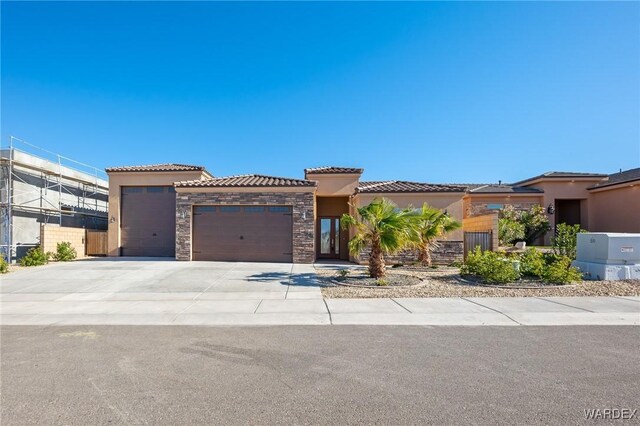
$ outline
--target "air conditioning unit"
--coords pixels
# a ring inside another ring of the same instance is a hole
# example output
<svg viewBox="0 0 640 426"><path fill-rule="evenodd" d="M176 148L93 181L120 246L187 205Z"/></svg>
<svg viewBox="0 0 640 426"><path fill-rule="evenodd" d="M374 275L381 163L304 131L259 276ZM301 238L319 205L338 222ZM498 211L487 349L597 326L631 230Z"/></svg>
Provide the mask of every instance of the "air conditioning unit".
<svg viewBox="0 0 640 426"><path fill-rule="evenodd" d="M579 268L583 273L586 279L601 280L640 279L640 234L628 233L579 233L577 237L577 255L573 265Z"/></svg>

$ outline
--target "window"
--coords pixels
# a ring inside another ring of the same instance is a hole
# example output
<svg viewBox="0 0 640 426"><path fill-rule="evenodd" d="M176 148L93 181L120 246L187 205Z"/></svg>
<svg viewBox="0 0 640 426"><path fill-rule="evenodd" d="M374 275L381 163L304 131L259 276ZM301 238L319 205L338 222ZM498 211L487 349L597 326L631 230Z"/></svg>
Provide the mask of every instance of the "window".
<svg viewBox="0 0 640 426"><path fill-rule="evenodd" d="M147 192L150 193L164 193L164 187L155 187L149 186L151 187L147 187Z"/></svg>
<svg viewBox="0 0 640 426"><path fill-rule="evenodd" d="M143 192L143 187L135 187L131 186L133 187L124 187L122 188L122 192L125 194L135 193L139 193Z"/></svg>
<svg viewBox="0 0 640 426"><path fill-rule="evenodd" d="M487 209L492 210L498 210L502 209L504 205L502 204L487 204Z"/></svg>
<svg viewBox="0 0 640 426"><path fill-rule="evenodd" d="M238 212L240 211L240 207L238 206L221 206L220 208L220 212Z"/></svg>
<svg viewBox="0 0 640 426"><path fill-rule="evenodd" d="M291 207L287 206L270 206L269 208L269 212L278 213L276 212L281 212L285 213L287 212L291 212Z"/></svg>
<svg viewBox="0 0 640 426"><path fill-rule="evenodd" d="M195 205L194 210L196 213L209 212L215 212L215 206L196 206Z"/></svg>
<svg viewBox="0 0 640 426"><path fill-rule="evenodd" d="M169 187L167 188L169 193L175 193L176 191L174 187Z"/></svg>
<svg viewBox="0 0 640 426"><path fill-rule="evenodd" d="M264 206L247 206L243 208L245 212L264 212L265 210Z"/></svg>

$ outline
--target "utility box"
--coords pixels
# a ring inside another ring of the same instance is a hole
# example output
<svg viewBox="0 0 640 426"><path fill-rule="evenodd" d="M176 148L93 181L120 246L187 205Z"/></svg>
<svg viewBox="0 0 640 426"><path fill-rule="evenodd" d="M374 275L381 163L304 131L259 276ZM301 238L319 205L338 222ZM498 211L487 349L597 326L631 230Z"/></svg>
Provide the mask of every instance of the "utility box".
<svg viewBox="0 0 640 426"><path fill-rule="evenodd" d="M579 233L577 237L577 255L573 265L579 268L583 273L586 279L601 280L640 279L640 234L624 233Z"/></svg>

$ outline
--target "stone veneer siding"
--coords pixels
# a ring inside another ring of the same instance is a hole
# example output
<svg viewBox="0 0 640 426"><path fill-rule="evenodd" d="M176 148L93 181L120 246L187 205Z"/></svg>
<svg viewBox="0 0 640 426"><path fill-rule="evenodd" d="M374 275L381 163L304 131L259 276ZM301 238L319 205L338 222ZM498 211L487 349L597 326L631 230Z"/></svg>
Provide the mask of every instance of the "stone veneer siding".
<svg viewBox="0 0 640 426"><path fill-rule="evenodd" d="M287 205L292 206L293 214L293 263L313 263L315 259L314 193L310 192L299 193L285 192L226 193L202 192L176 193L176 260L186 261L191 260L192 206L197 205L215 204L220 205Z"/></svg>
<svg viewBox="0 0 640 426"><path fill-rule="evenodd" d="M489 205L501 204L504 208L509 205L514 207L515 210L521 211L525 211L529 210L534 206L541 205L537 202L485 202L471 201L467 206L465 213L465 217L470 217L491 214L499 212L499 209L490 209Z"/></svg>
<svg viewBox="0 0 640 426"><path fill-rule="evenodd" d="M444 265L449 265L456 261L460 262L463 261L464 249L462 241L440 241L440 247L435 250L432 254L432 258L433 264ZM390 255L385 255L385 261L388 266L397 263L411 263L416 262L418 258L418 254L416 250L407 249L398 253ZM358 261L358 263L364 264L368 263L369 250L363 250L360 254Z"/></svg>

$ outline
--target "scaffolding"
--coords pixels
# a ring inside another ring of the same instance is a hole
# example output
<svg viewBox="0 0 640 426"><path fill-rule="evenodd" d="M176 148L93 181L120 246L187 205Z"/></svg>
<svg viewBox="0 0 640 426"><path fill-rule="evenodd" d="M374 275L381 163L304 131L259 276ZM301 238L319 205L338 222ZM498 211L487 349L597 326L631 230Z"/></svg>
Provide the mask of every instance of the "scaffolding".
<svg viewBox="0 0 640 426"><path fill-rule="evenodd" d="M51 151L39 147L21 139L11 136L7 147L0 146L0 255L10 261L16 259L18 247L28 248L39 244L39 228L41 223L56 223L62 226L66 222L75 227L106 228L108 211L108 178L105 172L97 168Z"/></svg>

